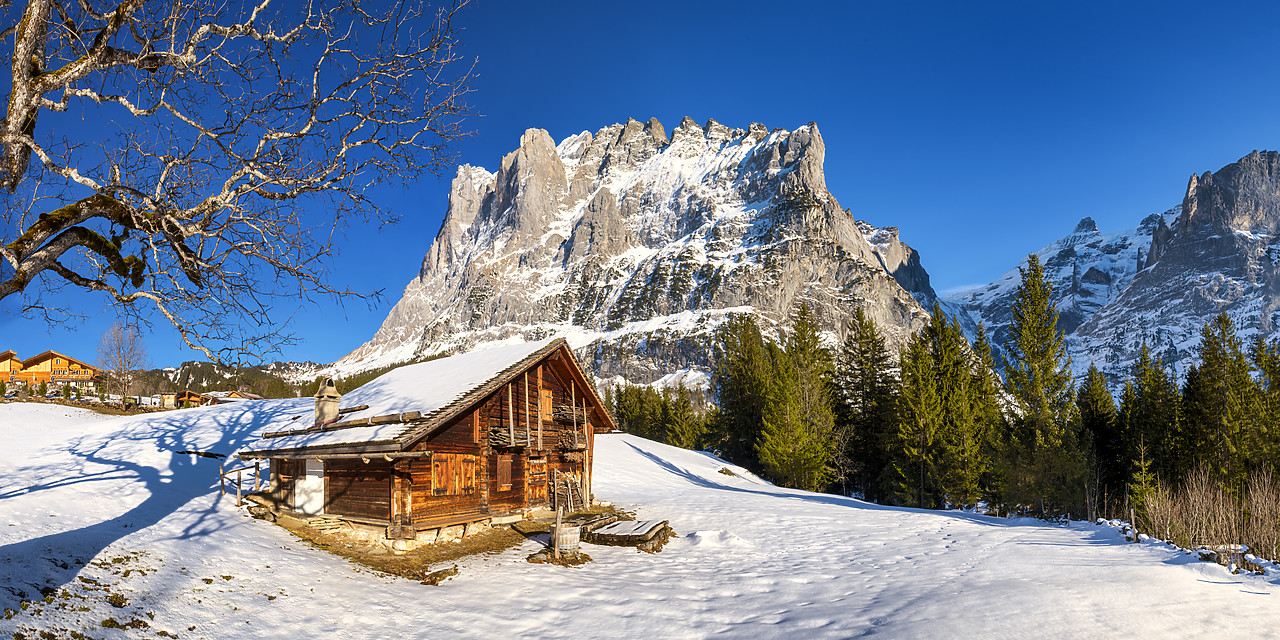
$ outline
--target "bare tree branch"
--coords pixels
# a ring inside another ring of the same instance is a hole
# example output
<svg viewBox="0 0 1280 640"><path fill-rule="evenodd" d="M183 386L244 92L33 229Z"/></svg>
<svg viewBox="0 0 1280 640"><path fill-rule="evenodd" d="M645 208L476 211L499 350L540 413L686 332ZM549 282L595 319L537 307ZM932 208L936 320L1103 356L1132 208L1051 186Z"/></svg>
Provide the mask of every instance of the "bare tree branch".
<svg viewBox="0 0 1280 640"><path fill-rule="evenodd" d="M369 188L388 181L408 181L451 167L450 144L462 136L472 68L460 61L453 18L466 2L437 9L400 1L374 12L355 0L301 5L255 0L229 7L215 0L29 0L24 6L7 8L14 43L9 100L0 131L0 183L4 188L0 245L0 296L39 300L41 292L68 286L101 292L135 320L155 312L178 329L186 343L214 359L267 349L290 339L272 317L283 300L361 296L331 285L327 264L346 225L396 219L369 199ZM118 134L81 141L54 137L54 124L74 113L121 124Z"/></svg>

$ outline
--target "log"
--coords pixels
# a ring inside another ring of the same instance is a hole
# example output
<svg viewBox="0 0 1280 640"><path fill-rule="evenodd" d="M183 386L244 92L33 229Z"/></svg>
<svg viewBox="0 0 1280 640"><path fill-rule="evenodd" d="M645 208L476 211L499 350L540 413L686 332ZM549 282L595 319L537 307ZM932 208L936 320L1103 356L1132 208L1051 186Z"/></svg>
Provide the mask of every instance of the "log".
<svg viewBox="0 0 1280 640"><path fill-rule="evenodd" d="M586 421L585 410L581 407L569 405L554 405L552 411L552 416L555 421L560 422L574 424Z"/></svg>

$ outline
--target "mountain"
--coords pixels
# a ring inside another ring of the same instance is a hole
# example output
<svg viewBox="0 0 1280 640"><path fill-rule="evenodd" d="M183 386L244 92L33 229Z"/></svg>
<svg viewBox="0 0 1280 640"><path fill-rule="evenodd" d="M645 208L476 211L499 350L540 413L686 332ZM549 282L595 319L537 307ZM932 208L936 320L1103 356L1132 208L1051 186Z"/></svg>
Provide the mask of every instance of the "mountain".
<svg viewBox="0 0 1280 640"><path fill-rule="evenodd" d="M731 313L754 313L771 333L801 301L814 307L828 337L837 339L852 312L861 306L897 345L927 320L924 307L936 298L916 252L899 239L897 229L856 221L827 190L823 169L825 147L816 123L787 131L753 123L746 129L731 129L712 120L700 126L687 117L668 135L660 121L631 121L571 136L556 144L545 130L529 129L521 138L519 148L503 157L496 172L462 165L453 179L445 219L417 274L371 340L333 365L327 373L341 375L493 342L565 336L597 376L646 383L668 376L701 378L711 368L712 335Z"/></svg>
<svg viewBox="0 0 1280 640"><path fill-rule="evenodd" d="M1162 225L1176 224L1180 206L1158 214L1150 214L1134 229L1102 235L1091 217L1083 217L1072 232L1035 252L1044 267L1046 277L1053 286L1055 303L1059 314L1059 328L1069 335L1127 288L1135 275L1145 267L1154 232ZM989 332L997 362L1003 357L1003 347L1011 337L1012 311L1021 279L1020 269L1025 269L1028 263L1025 258L1018 266L986 286L955 293L942 299L945 310L958 316L971 333L981 321Z"/></svg>
<svg viewBox="0 0 1280 640"><path fill-rule="evenodd" d="M1218 171L1191 176L1181 205L1159 215L1147 216L1136 229L1102 236L1088 217L1071 234L1037 251L1054 285L1061 327L1066 332L1075 369L1080 374L1094 362L1116 383L1128 373L1143 343L1181 374L1195 358L1202 325L1220 312L1227 311L1246 340L1255 336L1280 337L1277 327L1280 312L1280 152L1257 150ZM1019 280L1016 268L983 289L959 293L945 299L949 309L963 313L968 321L981 321L992 328L998 345L1007 339L1013 295Z"/></svg>

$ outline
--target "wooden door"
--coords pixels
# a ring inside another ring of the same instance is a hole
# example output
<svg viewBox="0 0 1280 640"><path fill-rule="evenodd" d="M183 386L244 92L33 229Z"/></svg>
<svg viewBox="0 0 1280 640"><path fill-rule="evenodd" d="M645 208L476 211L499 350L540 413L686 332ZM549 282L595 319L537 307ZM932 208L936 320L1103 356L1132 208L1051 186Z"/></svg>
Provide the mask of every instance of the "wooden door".
<svg viewBox="0 0 1280 640"><path fill-rule="evenodd" d="M528 476L526 481L528 503L530 506L545 505L548 501L547 469L546 458L532 458L528 460L527 471Z"/></svg>

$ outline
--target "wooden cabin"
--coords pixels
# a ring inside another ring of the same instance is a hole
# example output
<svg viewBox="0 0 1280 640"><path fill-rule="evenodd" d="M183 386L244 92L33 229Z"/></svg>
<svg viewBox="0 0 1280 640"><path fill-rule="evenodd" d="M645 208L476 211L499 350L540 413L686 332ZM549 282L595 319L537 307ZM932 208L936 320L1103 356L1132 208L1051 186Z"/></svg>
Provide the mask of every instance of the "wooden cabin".
<svg viewBox="0 0 1280 640"><path fill-rule="evenodd" d="M160 394L160 407L168 409L194 407L211 404L211 401L202 394L188 390L174 392L167 392Z"/></svg>
<svg viewBox="0 0 1280 640"><path fill-rule="evenodd" d="M21 371L22 365L22 361L13 350L7 350L0 353L0 380L6 383L17 382L16 374Z"/></svg>
<svg viewBox="0 0 1280 640"><path fill-rule="evenodd" d="M35 386L43 382L52 385L69 385L89 390L95 389L101 378L101 372L98 368L55 351L50 350L22 361L19 369L11 374L13 379Z"/></svg>
<svg viewBox="0 0 1280 640"><path fill-rule="evenodd" d="M556 489L563 491L560 500L590 501L594 434L613 430L614 422L563 338L532 343L502 346L398 368L342 397L332 386L317 391L315 414L284 417L238 456L242 459L270 459L269 496L276 507L309 516L322 514L355 523L386 527L386 537L406 540L447 527L485 521L514 521L533 510L551 506Z"/></svg>

